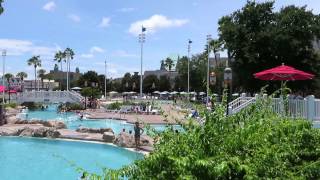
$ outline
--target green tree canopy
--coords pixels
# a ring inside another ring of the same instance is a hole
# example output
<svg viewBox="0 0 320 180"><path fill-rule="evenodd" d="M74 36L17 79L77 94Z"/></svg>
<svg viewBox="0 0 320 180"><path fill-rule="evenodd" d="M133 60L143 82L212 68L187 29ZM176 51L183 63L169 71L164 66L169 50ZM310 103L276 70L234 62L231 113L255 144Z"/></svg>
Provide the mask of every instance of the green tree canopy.
<svg viewBox="0 0 320 180"><path fill-rule="evenodd" d="M28 75L28 74L24 72L20 72L18 73L17 73L16 77L19 77L22 81L29 76Z"/></svg>
<svg viewBox="0 0 320 180"><path fill-rule="evenodd" d="M319 29L320 29L319 16L315 15L304 7L300 7L290 6L282 8L279 12L274 12L274 1L270 2L258 3L254 1L248 1L246 5L240 10L236 11L230 15L222 17L219 21L219 30L220 40L224 43L223 46L227 51L230 59L234 59L232 66L237 78L237 86L241 86L246 90L251 92L256 91L266 82L260 81L253 78L253 74L262 70L278 66L282 63L299 68L302 70L314 73L319 77L320 68L319 57L315 56L315 52L312 46L312 42L320 36ZM311 87L315 88L315 84L312 84L312 81L302 81L300 82L295 82L293 87L306 88Z"/></svg>
<svg viewBox="0 0 320 180"><path fill-rule="evenodd" d="M168 76L164 75L162 76L160 76L159 83L159 91L170 91L171 89L171 84L169 79Z"/></svg>
<svg viewBox="0 0 320 180"><path fill-rule="evenodd" d="M143 91L146 93L151 93L156 90L158 90L159 86L159 80L156 75L148 75L150 76L146 76L143 81ZM154 88L153 86L154 84Z"/></svg>
<svg viewBox="0 0 320 180"><path fill-rule="evenodd" d="M3 4L3 0L0 0L0 16L4 11L4 9L2 5Z"/></svg>
<svg viewBox="0 0 320 180"><path fill-rule="evenodd" d="M92 84L93 83L99 83L99 80L97 72L93 71L89 71L85 73L81 76L80 77L78 81L78 85L81 87L85 87L86 84L89 88ZM86 81L87 83L87 84L85 83Z"/></svg>

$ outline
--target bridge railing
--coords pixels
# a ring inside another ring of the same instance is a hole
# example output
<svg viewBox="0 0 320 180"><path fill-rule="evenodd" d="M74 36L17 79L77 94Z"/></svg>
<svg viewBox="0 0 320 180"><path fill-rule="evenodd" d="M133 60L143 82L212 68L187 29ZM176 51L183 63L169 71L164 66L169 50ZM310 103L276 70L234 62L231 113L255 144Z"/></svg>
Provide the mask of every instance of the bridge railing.
<svg viewBox="0 0 320 180"><path fill-rule="evenodd" d="M50 103L69 102L73 103L80 102L81 102L83 96L75 94L74 92L68 91L30 91L28 92L23 92L18 94L20 95L17 95L17 101L21 103L24 102L46 102Z"/></svg>
<svg viewBox="0 0 320 180"><path fill-rule="evenodd" d="M320 99L317 99L312 95L309 96L303 99L288 99L287 114L287 116L289 116L293 118L303 118L308 119L314 121L319 121L320 119ZM228 104L228 114L234 114L238 112L252 104L256 102L257 96L257 95L254 97L240 97L236 99ZM276 113L284 115L286 110L285 109L285 104L283 99L281 98L272 98L271 101L272 110Z"/></svg>

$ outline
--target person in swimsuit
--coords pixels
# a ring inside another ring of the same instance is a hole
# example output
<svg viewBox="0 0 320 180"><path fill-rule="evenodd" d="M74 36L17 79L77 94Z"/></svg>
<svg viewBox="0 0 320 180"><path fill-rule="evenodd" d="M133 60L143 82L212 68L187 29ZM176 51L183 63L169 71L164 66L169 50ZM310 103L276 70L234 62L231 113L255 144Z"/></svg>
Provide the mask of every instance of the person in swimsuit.
<svg viewBox="0 0 320 180"><path fill-rule="evenodd" d="M145 133L144 132L144 130L139 126L139 122L135 122L134 131L134 135L135 139L136 149L138 149L140 145L140 138L141 134Z"/></svg>

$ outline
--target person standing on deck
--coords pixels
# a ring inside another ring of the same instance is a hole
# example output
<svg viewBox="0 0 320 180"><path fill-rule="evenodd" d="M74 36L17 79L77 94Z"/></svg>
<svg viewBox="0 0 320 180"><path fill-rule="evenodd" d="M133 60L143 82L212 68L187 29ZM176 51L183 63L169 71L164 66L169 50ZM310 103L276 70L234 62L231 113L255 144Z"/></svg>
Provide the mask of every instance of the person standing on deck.
<svg viewBox="0 0 320 180"><path fill-rule="evenodd" d="M145 133L144 132L144 130L139 126L139 122L135 122L134 132L135 140L136 148L137 150L140 146L140 138L141 134Z"/></svg>

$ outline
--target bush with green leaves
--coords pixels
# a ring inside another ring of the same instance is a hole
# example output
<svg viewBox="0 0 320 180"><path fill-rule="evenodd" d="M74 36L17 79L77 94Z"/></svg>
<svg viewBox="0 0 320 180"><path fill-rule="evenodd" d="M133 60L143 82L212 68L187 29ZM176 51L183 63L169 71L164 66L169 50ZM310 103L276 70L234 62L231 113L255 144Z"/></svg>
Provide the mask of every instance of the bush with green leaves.
<svg viewBox="0 0 320 180"><path fill-rule="evenodd" d="M17 104L15 103L7 103L9 104L5 104L5 108L10 108L8 107L12 108L16 108L17 106Z"/></svg>
<svg viewBox="0 0 320 180"><path fill-rule="evenodd" d="M158 136L159 141L155 144L154 151L143 159L136 161L132 164L119 170L114 170L106 169L105 174L101 176L94 175L90 176L99 179L115 179L125 177L131 179L277 179L320 179L320 130L312 127L312 123L303 119L293 119L278 115L272 112L270 102L267 98L260 98L255 105L253 105L232 116L225 116L225 109L226 99L224 98L223 103L216 106L215 112L204 112L205 121L203 125L190 121L184 126L185 131L177 133L170 130L166 130Z"/></svg>
<svg viewBox="0 0 320 180"><path fill-rule="evenodd" d="M116 102L109 104L107 107L107 109L113 110L117 110L120 109L120 108L122 104L118 102Z"/></svg>

